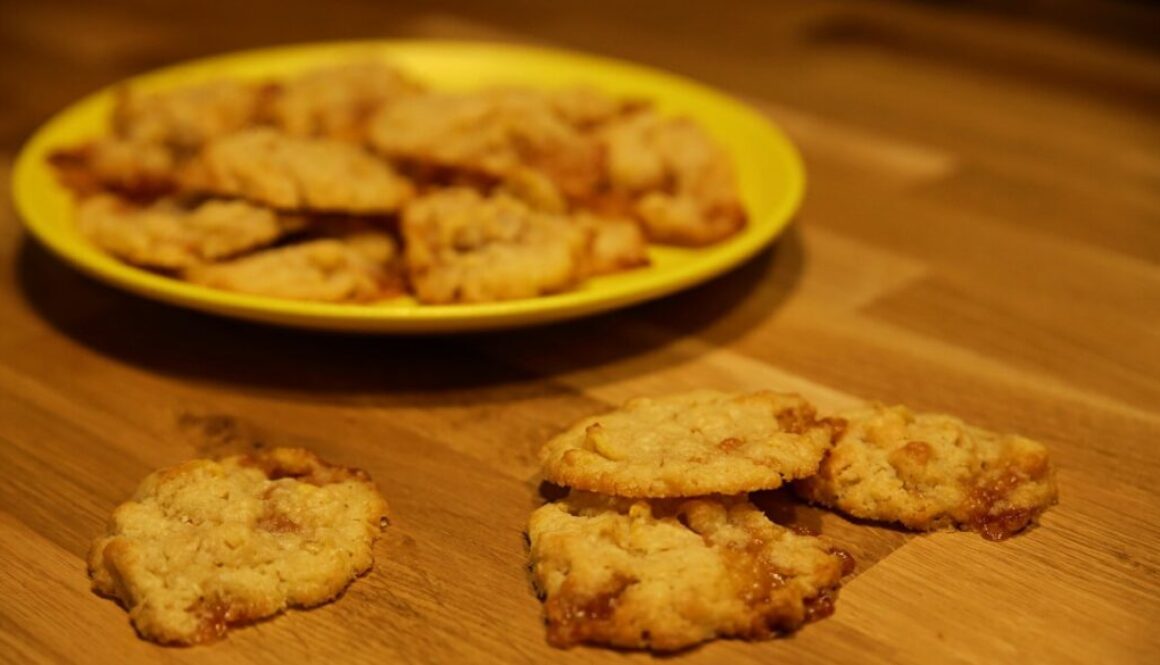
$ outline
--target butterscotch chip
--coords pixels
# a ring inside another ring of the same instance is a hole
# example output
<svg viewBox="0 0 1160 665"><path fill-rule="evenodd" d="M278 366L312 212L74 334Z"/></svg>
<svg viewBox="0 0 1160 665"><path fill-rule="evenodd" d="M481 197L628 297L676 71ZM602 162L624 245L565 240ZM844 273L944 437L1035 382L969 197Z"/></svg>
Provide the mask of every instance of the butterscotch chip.
<svg viewBox="0 0 1160 665"><path fill-rule="evenodd" d="M556 647L568 647L582 642L665 651L680 649L715 637L768 638L830 614L843 573L851 572L852 559L821 537L799 535L768 520L760 510L741 497L635 501L576 491L561 501L546 505L533 512L528 528L533 581L544 598L549 642Z"/></svg>
<svg viewBox="0 0 1160 665"><path fill-rule="evenodd" d="M301 228L305 222L299 217L283 215L239 201L207 201L194 206L185 206L172 199L163 199L148 206L140 207L109 195L99 195L81 201L78 206L78 229L88 240L109 253L133 264L160 269L179 269L226 258L270 244L287 233Z"/></svg>
<svg viewBox="0 0 1160 665"><path fill-rule="evenodd" d="M1021 436L999 434L968 425L951 415L915 414L905 407L874 405L841 414L847 428L823 461L817 475L794 483L796 491L808 500L837 509L860 518L898 522L910 528L924 530L954 527L976 530L990 540L1001 540L1025 528L1058 499L1054 475L1044 445Z"/></svg>
<svg viewBox="0 0 1160 665"><path fill-rule="evenodd" d="M418 94L422 88L397 69L378 61L365 61L329 67L311 71L281 83L277 94L272 96L268 112L270 121L288 134L299 136L326 137L361 142L365 137L370 117L387 104L400 98Z"/></svg>
<svg viewBox="0 0 1160 665"><path fill-rule="evenodd" d="M634 210L650 239L662 243L691 246L701 246L719 241L741 230L746 225L746 213L738 195L736 179L728 154L695 123L685 118L664 118L651 111L644 111L610 124L600 132L607 155L608 175L612 188L636 199Z"/></svg>
<svg viewBox="0 0 1160 665"><path fill-rule="evenodd" d="M467 188L451 188L422 198L409 205L404 213L402 229L409 280L419 300L426 303L473 303L524 298L565 290L580 279L586 237L583 231L563 217L534 210L515 198L502 194L487 197Z"/></svg>
<svg viewBox="0 0 1160 665"><path fill-rule="evenodd" d="M545 480L583 490L628 497L667 497L739 493L779 487L783 481L812 475L831 443L836 423L816 417L814 408L797 395L762 392L735 395L706 390L664 397L632 399L610 413L584 419L548 442L540 452Z"/></svg>
<svg viewBox="0 0 1160 665"><path fill-rule="evenodd" d="M398 245L386 232L367 231L333 238L322 238L258 252L235 260L192 267L182 273L183 278L193 283L218 289L268 297L325 302L366 302L398 295L402 290Z"/></svg>
<svg viewBox="0 0 1160 665"><path fill-rule="evenodd" d="M364 472L330 465L302 449L277 449L215 461L194 460L152 473L141 483L132 500L115 508L105 535L94 541L89 558L89 570L95 591L116 598L128 609L131 621L143 638L166 644L196 644L219 639L228 629L268 618L290 607L312 607L332 600L358 576L369 570L373 562L372 545L385 522L387 505Z"/></svg>
<svg viewBox="0 0 1160 665"><path fill-rule="evenodd" d="M331 139L292 137L267 128L256 128L234 133L210 142L198 157L189 164L184 175L184 186L194 191L221 196L234 196L281 209L318 211L357 214L385 214L397 210L412 194L412 186L389 165L357 146Z"/></svg>

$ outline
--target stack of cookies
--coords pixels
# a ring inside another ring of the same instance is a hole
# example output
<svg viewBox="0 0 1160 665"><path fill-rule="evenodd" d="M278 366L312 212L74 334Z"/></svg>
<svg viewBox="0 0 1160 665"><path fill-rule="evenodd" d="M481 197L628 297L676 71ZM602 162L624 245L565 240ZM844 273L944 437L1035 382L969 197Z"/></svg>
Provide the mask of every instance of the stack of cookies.
<svg viewBox="0 0 1160 665"><path fill-rule="evenodd" d="M835 417L823 417L801 396L768 392L733 395L708 390L660 398L632 400L610 413L583 420L547 443L540 454L545 480L570 488L568 495L533 512L528 528L533 580L545 600L549 642L560 647L589 643L663 651L676 650L718 637L769 638L830 614L843 576L853 573L854 559L829 540L774 523L750 501L747 493L791 484L802 497L859 517L900 522L911 528L967 527L999 540L1025 527L1056 499L1054 479L1043 446L1022 437L994 435L947 416L914 415L903 407L868 407Z"/></svg>

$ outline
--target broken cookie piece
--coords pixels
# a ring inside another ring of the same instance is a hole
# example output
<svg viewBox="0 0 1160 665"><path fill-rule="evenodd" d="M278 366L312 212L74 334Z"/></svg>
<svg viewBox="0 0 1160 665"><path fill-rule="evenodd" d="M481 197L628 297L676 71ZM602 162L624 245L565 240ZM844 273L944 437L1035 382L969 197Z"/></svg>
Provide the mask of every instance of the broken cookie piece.
<svg viewBox="0 0 1160 665"><path fill-rule="evenodd" d="M544 599L549 643L560 648L586 643L661 651L679 650L720 636L764 640L830 614L842 576L851 572L852 558L821 537L799 535L768 520L762 512L742 497L715 497L684 500L628 500L575 491L563 500L545 505L532 514L528 528L533 582Z"/></svg>
<svg viewBox="0 0 1160 665"><path fill-rule="evenodd" d="M901 523L910 529L925 530L955 527L977 531L989 540L1002 540L1034 523L1040 514L1058 500L1054 475L1045 446L1022 436L999 434L968 425L955 417L938 414L915 414L905 407L874 405L840 414L847 427L814 476L795 482L795 490L804 498L860 518Z"/></svg>
<svg viewBox="0 0 1160 665"><path fill-rule="evenodd" d="M624 497L667 497L739 493L779 487L784 481L812 475L830 446L839 424L831 420L818 418L813 407L799 396L766 391L749 394L730 394L706 390L655 398L634 398L612 412L582 420L548 442L540 452L545 480L570 487Z"/></svg>
<svg viewBox="0 0 1160 665"><path fill-rule="evenodd" d="M155 472L142 481L132 500L116 508L109 522L107 534L94 541L89 558L89 570L95 591L118 599L129 612L132 623L143 638L164 644L192 645L220 639L230 629L268 618L292 607L307 608L333 600L357 577L370 569L373 561L372 546L386 521L387 505L363 471L331 465L302 449L275 449L218 460L194 460Z"/></svg>

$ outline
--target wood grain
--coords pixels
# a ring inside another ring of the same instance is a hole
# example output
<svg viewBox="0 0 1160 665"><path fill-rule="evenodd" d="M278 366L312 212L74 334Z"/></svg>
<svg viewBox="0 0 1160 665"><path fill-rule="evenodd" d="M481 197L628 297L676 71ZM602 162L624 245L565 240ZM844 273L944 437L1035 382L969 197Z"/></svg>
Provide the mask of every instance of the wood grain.
<svg viewBox="0 0 1160 665"><path fill-rule="evenodd" d="M858 555L858 574L843 590L836 615L789 638L756 644L723 641L681 654L680 662L1156 662L1160 609L1160 269L1160 53L1155 48L1160 12L1144 3L777 2L687 3L472 3L272 2L163 4L118 0L97 5L58 1L6 3L0 8L0 178L7 182L18 145L48 115L86 92L146 69L212 53L282 43L370 37L473 38L539 43L633 59L693 76L737 94L783 125L803 149L811 187L797 224L767 252L713 283L642 307L564 325L485 335L421 339L347 337L279 330L220 320L143 301L86 280L55 260L22 233L5 188L0 198L0 662L545 662L644 661L649 656L583 648L561 653L548 648L527 575L523 527L541 492L534 454L543 440L569 423L631 396L699 387L796 390L829 409L871 398L953 413L982 425L1043 439L1059 465L1062 500L1037 529L999 545L970 534L916 535L807 508L777 491L756 498L775 519L821 528ZM82 558L109 513L151 468L258 445L307 445L328 459L369 469L392 504L397 519L378 546L376 567L336 603L238 631L211 648L165 649L138 640L121 608L90 593Z"/></svg>

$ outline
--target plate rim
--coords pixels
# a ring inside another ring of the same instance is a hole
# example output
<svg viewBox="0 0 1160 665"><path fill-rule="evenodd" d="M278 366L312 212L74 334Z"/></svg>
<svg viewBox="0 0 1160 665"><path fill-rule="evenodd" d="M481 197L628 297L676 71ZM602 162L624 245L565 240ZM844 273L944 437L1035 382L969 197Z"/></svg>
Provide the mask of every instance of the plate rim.
<svg viewBox="0 0 1160 665"><path fill-rule="evenodd" d="M739 267L775 240L792 221L804 197L807 176L799 150L779 126L751 106L718 89L685 76L650 66L601 55L548 47L473 40L382 39L304 43L235 51L186 60L127 77L74 100L44 121L22 145L15 160L11 180L14 207L24 228L56 257L91 278L148 299L216 315L297 328L374 333L429 333L468 332L546 324L627 307L684 290ZM37 210L35 186L36 171L48 169L43 157L61 142L52 140L69 119L111 95L121 85L154 79L161 80L186 72L218 66L290 57L319 60L333 53L376 50L389 57L390 52L420 51L501 52L553 59L575 65L597 65L672 85L712 99L715 104L754 124L788 167L779 184L786 189L757 231L725 240L722 244L693 251L716 251L716 255L672 267L644 283L607 291L607 287L584 288L533 298L479 304L419 305L389 309L374 305L306 302L227 292L195 285L129 265L97 251L88 254L60 228L64 224Z"/></svg>

